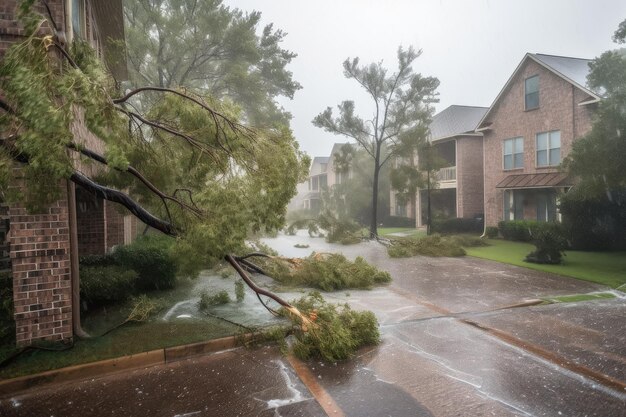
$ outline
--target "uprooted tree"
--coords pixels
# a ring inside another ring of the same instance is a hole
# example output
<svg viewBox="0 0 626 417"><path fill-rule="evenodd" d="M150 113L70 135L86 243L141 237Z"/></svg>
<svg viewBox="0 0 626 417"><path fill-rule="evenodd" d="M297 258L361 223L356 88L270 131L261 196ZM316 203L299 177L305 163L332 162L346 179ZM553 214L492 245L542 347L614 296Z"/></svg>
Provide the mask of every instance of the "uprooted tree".
<svg viewBox="0 0 626 417"><path fill-rule="evenodd" d="M176 239L175 249L182 261L181 272L190 275L224 258L233 266L252 290L276 301L293 321L301 326L300 331L321 331L319 324L273 293L255 285L246 272L257 270L249 258L232 255L245 250L245 240L249 232L276 230L283 225L287 204L295 193L296 185L305 178L309 160L299 149L287 125L263 129L251 129L238 122L243 113L237 106L193 93L182 88L140 87L121 94L90 46L77 40L67 49L55 35L41 35L40 27L46 19L30 11L31 1L23 3L22 13L29 36L8 50L0 66L0 187L5 201L19 202L32 211L40 210L61 197L63 190L59 185L68 180L97 196L121 205L146 224ZM79 124L100 140L104 153L90 147L94 145L76 132ZM14 173L19 165L20 186L16 186ZM139 101L145 94L150 94L149 106ZM91 164L101 169L87 169Z"/></svg>
<svg viewBox="0 0 626 417"><path fill-rule="evenodd" d="M343 64L345 77L356 81L367 93L373 101L374 109L371 119L367 120L355 114L355 102L346 100L338 106L339 115L335 118L330 107L314 118L313 124L331 133L342 135L351 139L373 159L372 192L372 199L370 223L370 238L377 238L379 185L380 171L390 158L400 154L400 137L410 130L421 128L428 125L432 110L429 104L434 102L439 81L433 77L425 77L414 71L411 65L421 53L410 47L407 51L400 47L397 54L398 62L398 71L390 75L380 62L361 66L359 58L347 59Z"/></svg>

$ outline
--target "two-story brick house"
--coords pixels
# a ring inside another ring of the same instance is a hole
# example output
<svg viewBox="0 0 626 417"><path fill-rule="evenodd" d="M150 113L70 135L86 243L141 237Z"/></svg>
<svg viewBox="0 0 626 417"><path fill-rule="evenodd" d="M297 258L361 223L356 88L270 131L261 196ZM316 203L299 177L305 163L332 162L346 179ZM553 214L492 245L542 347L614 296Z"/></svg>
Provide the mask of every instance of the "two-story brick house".
<svg viewBox="0 0 626 417"><path fill-rule="evenodd" d="M525 56L480 122L476 131L483 134L484 162L484 200L486 225L495 226L501 220L528 219L546 221L558 219L557 206L558 196L572 185L572 180L559 170L559 164L571 149L573 141L587 133L591 129L592 114L600 96L586 86L586 77L589 71L590 60L530 53Z"/></svg>

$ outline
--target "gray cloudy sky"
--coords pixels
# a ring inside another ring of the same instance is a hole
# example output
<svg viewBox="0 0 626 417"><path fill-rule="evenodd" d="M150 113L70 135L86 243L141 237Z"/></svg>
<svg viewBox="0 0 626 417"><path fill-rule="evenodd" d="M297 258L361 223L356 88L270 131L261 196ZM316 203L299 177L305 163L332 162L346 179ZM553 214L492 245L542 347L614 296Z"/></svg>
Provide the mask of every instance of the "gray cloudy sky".
<svg viewBox="0 0 626 417"><path fill-rule="evenodd" d="M348 57L360 57L362 64L382 60L391 73L396 67L396 52L399 45L423 50L423 55L414 62L413 68L424 75L435 76L440 80L438 111L453 104L489 106L526 52L593 58L606 50L616 47L611 38L619 23L626 18L626 1L621 0L388 0L225 0L225 4L247 11L257 10L262 12L262 24L271 23L288 33L282 45L298 55L289 68L303 87L292 100L281 101L285 108L293 114L292 127L302 149L312 156L328 156L333 143L345 141L343 137L327 133L313 126L310 121L328 106L334 107L343 100L354 99L359 113L367 119L372 113L371 103L355 82L344 78L341 63Z"/></svg>

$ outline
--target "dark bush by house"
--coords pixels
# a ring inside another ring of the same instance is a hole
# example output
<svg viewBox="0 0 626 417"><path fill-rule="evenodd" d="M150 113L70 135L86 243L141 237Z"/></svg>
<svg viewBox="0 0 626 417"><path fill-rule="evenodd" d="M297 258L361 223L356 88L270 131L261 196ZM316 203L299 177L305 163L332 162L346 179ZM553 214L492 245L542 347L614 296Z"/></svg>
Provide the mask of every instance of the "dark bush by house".
<svg viewBox="0 0 626 417"><path fill-rule="evenodd" d="M383 222L383 227L415 227L416 223L415 219L410 218L406 217L394 216L388 216Z"/></svg>
<svg viewBox="0 0 626 417"><path fill-rule="evenodd" d="M497 238L499 233L498 227L490 226L489 226L485 229L485 233L487 237L493 239L493 238Z"/></svg>
<svg viewBox="0 0 626 417"><path fill-rule="evenodd" d="M137 283L138 289L143 290L161 290L175 287L177 267L176 262L170 251L170 247L173 242L172 239L164 236L144 236L139 238L130 245L120 246L116 248L112 255L116 264L127 269L131 269L137 272L139 276Z"/></svg>
<svg viewBox="0 0 626 417"><path fill-rule="evenodd" d="M517 220L515 221L502 221L498 223L498 226L500 233L504 239L518 241L531 242L531 236L534 232L540 223L532 220Z"/></svg>
<svg viewBox="0 0 626 417"><path fill-rule="evenodd" d="M110 266L81 266L80 271L80 283L81 299L90 307L95 307L110 304L127 300L132 295L136 293L136 287L139 276L137 272L118 266L112 265Z"/></svg>
<svg viewBox="0 0 626 417"><path fill-rule="evenodd" d="M434 233L445 234L472 233L483 233L483 218L448 218L450 219L434 220L432 224L432 230Z"/></svg>
<svg viewBox="0 0 626 417"><path fill-rule="evenodd" d="M579 250L617 250L626 248L626 210L620 205L610 201L605 196L595 199L590 198L583 200L570 198L565 195L560 204L560 210L563 216L563 223L566 235L571 244L572 248Z"/></svg>
<svg viewBox="0 0 626 417"><path fill-rule="evenodd" d="M533 243L536 247L536 250L527 255L525 259L528 262L544 264L559 264L562 260L563 252L567 247L567 240L566 240L563 226L559 223L550 222L548 223L540 223L535 229L531 237Z"/></svg>

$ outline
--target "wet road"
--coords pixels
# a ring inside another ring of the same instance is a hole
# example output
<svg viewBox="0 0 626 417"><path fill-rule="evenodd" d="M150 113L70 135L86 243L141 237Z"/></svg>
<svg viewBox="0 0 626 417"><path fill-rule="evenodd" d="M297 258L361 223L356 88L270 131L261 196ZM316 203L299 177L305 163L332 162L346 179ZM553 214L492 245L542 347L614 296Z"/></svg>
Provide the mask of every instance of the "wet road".
<svg viewBox="0 0 626 417"><path fill-rule="evenodd" d="M374 242L351 246L327 245L320 239L297 236L265 240L285 256L305 256L311 251L341 251L349 257L361 256L393 274L393 284L370 291L337 292L326 296L333 301L349 302L354 308L374 310L380 322L383 341L378 347L364 349L355 360L337 364L308 363L295 366L271 347L252 351L236 350L142 370L28 392L0 400L0 415L65 415L244 416L442 416L626 416L626 300L622 298L576 303L509 308L532 298L591 292L604 289L598 285L473 258L430 258L388 259L384 248ZM295 243L309 243L310 250L292 248Z"/></svg>

